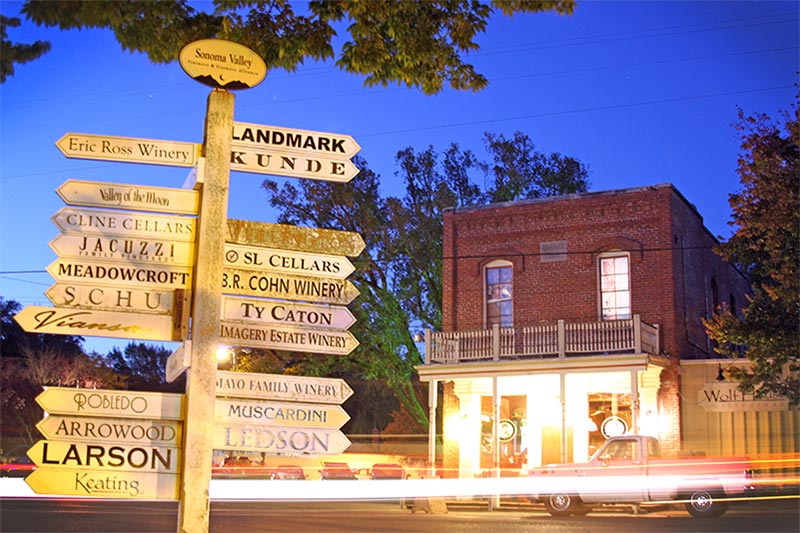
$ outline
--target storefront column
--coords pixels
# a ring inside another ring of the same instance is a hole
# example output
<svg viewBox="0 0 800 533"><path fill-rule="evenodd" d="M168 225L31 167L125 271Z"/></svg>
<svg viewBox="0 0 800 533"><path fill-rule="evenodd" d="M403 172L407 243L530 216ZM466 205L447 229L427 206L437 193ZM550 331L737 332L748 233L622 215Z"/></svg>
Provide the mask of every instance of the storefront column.
<svg viewBox="0 0 800 533"><path fill-rule="evenodd" d="M640 425L639 420L640 403L638 385L638 373L635 369L630 371L631 393L631 430L633 434L638 434Z"/></svg>
<svg viewBox="0 0 800 533"><path fill-rule="evenodd" d="M567 424L566 420L567 416L566 389L566 378L564 373L559 373L560 383L560 392L561 414L561 432L560 430L561 438L561 462L565 464L568 460L568 445Z"/></svg>
<svg viewBox="0 0 800 533"><path fill-rule="evenodd" d="M438 395L438 381L434 379L429 382L428 398L429 410L429 426L428 449L428 476L432 477L436 475L435 467L436 463L436 434L437 428L436 423L436 419Z"/></svg>
<svg viewBox="0 0 800 533"><path fill-rule="evenodd" d="M501 401L498 389L498 380L497 376L492 376L492 400L493 418L494 426L492 447L493 467L493 477L497 478L501 478L500 467L500 450L499 427L501 411ZM500 498L498 494L490 495L488 505L490 511L500 506Z"/></svg>

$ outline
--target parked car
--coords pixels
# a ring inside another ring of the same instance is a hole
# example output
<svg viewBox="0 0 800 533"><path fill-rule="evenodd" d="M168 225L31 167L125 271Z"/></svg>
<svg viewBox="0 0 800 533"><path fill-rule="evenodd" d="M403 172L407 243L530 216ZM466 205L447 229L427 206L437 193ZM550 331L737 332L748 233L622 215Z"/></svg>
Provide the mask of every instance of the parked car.
<svg viewBox="0 0 800 533"><path fill-rule="evenodd" d="M372 466L371 471L371 479L406 479L406 474L404 468L400 465L395 463L377 463Z"/></svg>
<svg viewBox="0 0 800 533"><path fill-rule="evenodd" d="M271 469L272 475L272 479L281 480L305 480L306 478L303 468L295 465L279 465L279 466Z"/></svg>
<svg viewBox="0 0 800 533"><path fill-rule="evenodd" d="M356 480L357 478L355 472L351 469L347 463L341 462L323 462L324 467L320 472L321 479L326 480Z"/></svg>
<svg viewBox="0 0 800 533"><path fill-rule="evenodd" d="M548 512L556 516L589 513L593 505L619 503L630 504L645 504L649 502L679 501L684 503L688 512L695 517L716 517L724 513L728 505L727 498L737 498L755 491L752 466L746 458L718 458L692 457L666 458L662 457L658 440L650 436L626 435L611 438L585 463L562 464L533 469L529 474L535 477L535 487L544 487L533 497L544 503Z"/></svg>

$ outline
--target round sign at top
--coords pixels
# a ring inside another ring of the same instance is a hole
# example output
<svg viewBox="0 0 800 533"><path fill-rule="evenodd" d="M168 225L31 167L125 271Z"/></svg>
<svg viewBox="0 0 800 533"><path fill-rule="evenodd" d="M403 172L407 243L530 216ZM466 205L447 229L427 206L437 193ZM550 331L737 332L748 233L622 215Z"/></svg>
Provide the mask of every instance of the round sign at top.
<svg viewBox="0 0 800 533"><path fill-rule="evenodd" d="M267 67L263 59L250 49L237 43L220 39L205 39L192 42L182 49L179 56L180 63L184 71L191 77L202 84L221 89L234 90L251 88L262 82L266 76Z"/></svg>

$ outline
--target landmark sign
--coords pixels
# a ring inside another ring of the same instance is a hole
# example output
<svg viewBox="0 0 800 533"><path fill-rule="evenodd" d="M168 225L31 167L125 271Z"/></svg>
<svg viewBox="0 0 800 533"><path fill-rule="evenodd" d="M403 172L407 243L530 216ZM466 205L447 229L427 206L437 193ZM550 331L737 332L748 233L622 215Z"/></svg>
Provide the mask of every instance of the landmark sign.
<svg viewBox="0 0 800 533"><path fill-rule="evenodd" d="M356 269L344 255L329 255L296 251L226 243L225 248L225 266L261 271L270 271L311 276L318 276L339 279L346 279Z"/></svg>
<svg viewBox="0 0 800 533"><path fill-rule="evenodd" d="M294 402L284 402L265 400L239 399L227 399L217 398L215 404L215 420L222 422L234 422L258 426L283 426L339 429L351 418L340 405L322 404L309 404Z"/></svg>
<svg viewBox="0 0 800 533"><path fill-rule="evenodd" d="M91 262L65 258L56 260L47 267L47 270L56 281L73 282L96 283L99 287L108 284L129 284L133 287L143 288L172 289L190 288L193 269L188 266L165 266L158 264L153 264L136 262L116 263Z"/></svg>
<svg viewBox="0 0 800 533"><path fill-rule="evenodd" d="M225 242L247 245L325 254L342 255L350 257L356 257L364 250L365 244L361 235L355 232L349 232L336 230L301 227L283 224L272 224L260 222L228 219L227 224L228 233Z"/></svg>
<svg viewBox="0 0 800 533"><path fill-rule="evenodd" d="M348 159L359 152L361 148L352 136L342 134L295 129L238 122L234 122L232 142L232 146L238 148L251 148L314 157L331 157Z"/></svg>
<svg viewBox="0 0 800 533"><path fill-rule="evenodd" d="M97 470L98 469L110 472L123 471L134 471L160 473L178 473L180 469L179 448L135 444L131 445L114 442L77 442L40 440L27 450L28 457L38 466L46 466L54 468L76 468Z"/></svg>
<svg viewBox="0 0 800 533"><path fill-rule="evenodd" d="M110 442L167 447L175 447L180 446L182 437L182 422L173 420L155 420L84 416L73 416L49 415L37 423L36 427L48 441L87 442Z"/></svg>
<svg viewBox="0 0 800 533"><path fill-rule="evenodd" d="M344 380L336 378L309 377L305 376L218 371L216 387L218 397L230 397L269 400L298 401L309 403L343 404L354 392Z"/></svg>
<svg viewBox="0 0 800 533"><path fill-rule="evenodd" d="M171 166L190 167L194 166L199 152L200 145L192 143L146 139L119 137L77 133L67 133L56 142L56 146L66 157L70 158L151 164Z"/></svg>
<svg viewBox="0 0 800 533"><path fill-rule="evenodd" d="M36 402L46 413L53 414L89 416L110 416L126 418L161 420L182 420L184 395L180 394L114 390L69 388L63 387L48 387L36 397Z"/></svg>
<svg viewBox="0 0 800 533"><path fill-rule="evenodd" d="M269 298L275 298L299 301L346 305L353 301L359 294L358 289L348 280L330 279L274 273L274 272L261 273L249 270L225 268L223 274L222 293Z"/></svg>
<svg viewBox="0 0 800 533"><path fill-rule="evenodd" d="M228 450L305 455L334 455L342 453L352 444L339 429L328 429L297 427L281 427L263 426L230 422L222 423L218 422L214 425L213 436L213 449Z"/></svg>
<svg viewBox="0 0 800 533"><path fill-rule="evenodd" d="M222 320L220 327L220 342L235 346L272 349L299 352L320 353L334 355L349 355L359 344L355 337L349 332L316 329L302 330L295 328L241 324Z"/></svg>
<svg viewBox="0 0 800 533"><path fill-rule="evenodd" d="M83 235L122 236L140 237L172 241L195 242L195 234L196 218L188 217L133 213L122 211L87 209L76 209L67 207L60 210L51 218L55 225L64 232L79 233Z"/></svg>
<svg viewBox="0 0 800 533"><path fill-rule="evenodd" d="M230 169L243 172L314 179L343 183L347 183L358 174L359 170L349 159L338 159L322 157L311 157L243 148L235 148L231 153Z"/></svg>
<svg viewBox="0 0 800 533"><path fill-rule="evenodd" d="M60 257L95 259L105 261L147 263L152 263L170 265L192 265L194 258L194 243L182 241L171 241L143 238L94 235L83 235L76 233L62 233L49 242L50 246Z"/></svg>
<svg viewBox="0 0 800 533"><path fill-rule="evenodd" d="M197 215L198 211L200 194L196 191L184 189L75 180L70 178L55 190L66 204L72 206L81 206L124 209L175 214Z"/></svg>
<svg viewBox="0 0 800 533"><path fill-rule="evenodd" d="M35 306L27 306L13 317L26 332L83 336L91 336L161 341L173 341L173 321L170 315L145 314L87 309L81 309Z"/></svg>
<svg viewBox="0 0 800 533"><path fill-rule="evenodd" d="M103 284L65 283L57 282L44 293L56 307L66 307L116 311L137 312L168 315L173 313L174 301L174 291L165 289L144 289L119 287Z"/></svg>
<svg viewBox="0 0 800 533"><path fill-rule="evenodd" d="M100 470L86 470L78 468L61 469L46 466L39 467L26 477L25 481L36 494L53 494L83 497L139 499L150 500L154 499L167 500L175 500L179 498L179 476L172 474L125 471L111 473Z"/></svg>
<svg viewBox="0 0 800 533"><path fill-rule="evenodd" d="M346 330L357 321L347 307L298 303L276 300L222 296L222 316L224 320L245 322L250 324L281 325L290 325L327 328L337 330Z"/></svg>

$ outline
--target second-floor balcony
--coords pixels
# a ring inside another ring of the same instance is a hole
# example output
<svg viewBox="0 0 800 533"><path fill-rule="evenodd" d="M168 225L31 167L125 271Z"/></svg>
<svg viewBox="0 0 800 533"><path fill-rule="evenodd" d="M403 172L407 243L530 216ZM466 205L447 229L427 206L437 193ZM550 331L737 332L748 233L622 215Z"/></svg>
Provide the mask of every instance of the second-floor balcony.
<svg viewBox="0 0 800 533"><path fill-rule="evenodd" d="M530 358L560 358L589 355L635 353L660 354L659 326L644 323L637 314L630 319L596 322L567 322L563 320L551 323L513 328L502 328L498 326L484 330L437 332L426 331L426 347L425 364L470 362L475 361L495 361Z"/></svg>

